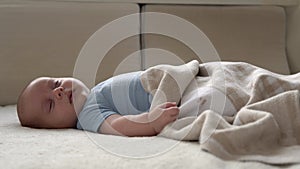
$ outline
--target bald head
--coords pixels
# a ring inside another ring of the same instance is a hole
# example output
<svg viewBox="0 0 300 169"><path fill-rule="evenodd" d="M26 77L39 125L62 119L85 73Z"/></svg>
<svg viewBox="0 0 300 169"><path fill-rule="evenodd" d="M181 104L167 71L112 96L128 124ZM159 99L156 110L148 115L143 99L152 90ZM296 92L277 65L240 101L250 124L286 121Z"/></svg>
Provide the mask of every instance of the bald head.
<svg viewBox="0 0 300 169"><path fill-rule="evenodd" d="M27 108L28 106L25 105L31 104L28 100L30 99L28 95L28 86L30 85L27 85L23 90L19 96L18 98L17 105L17 112L19 120L22 126L34 127L33 126L33 124L35 120L34 117L30 116L27 115L29 114Z"/></svg>

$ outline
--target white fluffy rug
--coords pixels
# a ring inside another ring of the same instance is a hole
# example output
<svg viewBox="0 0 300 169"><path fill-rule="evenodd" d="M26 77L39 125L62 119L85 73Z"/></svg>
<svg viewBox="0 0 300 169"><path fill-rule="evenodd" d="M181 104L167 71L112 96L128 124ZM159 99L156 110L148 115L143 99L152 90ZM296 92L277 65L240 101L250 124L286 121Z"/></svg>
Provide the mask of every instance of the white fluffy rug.
<svg viewBox="0 0 300 169"><path fill-rule="evenodd" d="M17 118L16 111L16 106L10 106L0 107L0 166L5 169L14 168L47 168L51 169L58 168L83 168L87 169L92 168L141 168L145 169L162 168L208 168L219 169L228 168L232 169L237 168L279 168L281 167L267 165L262 163L250 162L224 161L206 152L202 151L197 143L189 142L180 142L173 140L157 137L127 138L123 137L95 134L73 129L54 130L34 129L21 127ZM284 168L299 169L300 165L292 166L280 166Z"/></svg>

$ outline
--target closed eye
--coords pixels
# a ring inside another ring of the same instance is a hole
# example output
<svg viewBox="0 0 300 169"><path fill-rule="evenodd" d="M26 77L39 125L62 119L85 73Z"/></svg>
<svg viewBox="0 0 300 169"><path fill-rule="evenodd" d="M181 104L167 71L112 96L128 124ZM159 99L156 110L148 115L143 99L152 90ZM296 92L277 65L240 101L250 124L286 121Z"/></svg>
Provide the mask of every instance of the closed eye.
<svg viewBox="0 0 300 169"><path fill-rule="evenodd" d="M61 84L62 83L58 80L55 80L54 85L54 89L60 86Z"/></svg>
<svg viewBox="0 0 300 169"><path fill-rule="evenodd" d="M53 109L54 107L54 101L53 100L49 100L49 112L48 110L49 114Z"/></svg>

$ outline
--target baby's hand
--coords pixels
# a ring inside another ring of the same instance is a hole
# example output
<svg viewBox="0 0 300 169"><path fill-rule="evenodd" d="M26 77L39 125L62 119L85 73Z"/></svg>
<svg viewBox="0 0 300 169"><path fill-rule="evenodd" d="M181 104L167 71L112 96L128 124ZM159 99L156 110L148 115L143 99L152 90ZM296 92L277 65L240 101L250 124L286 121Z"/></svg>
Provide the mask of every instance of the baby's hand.
<svg viewBox="0 0 300 169"><path fill-rule="evenodd" d="M152 126L156 133L160 133L163 128L168 124L171 122L175 121L177 118L179 113L179 109L174 102L166 102L156 107L151 111L149 113L148 117L150 125Z"/></svg>

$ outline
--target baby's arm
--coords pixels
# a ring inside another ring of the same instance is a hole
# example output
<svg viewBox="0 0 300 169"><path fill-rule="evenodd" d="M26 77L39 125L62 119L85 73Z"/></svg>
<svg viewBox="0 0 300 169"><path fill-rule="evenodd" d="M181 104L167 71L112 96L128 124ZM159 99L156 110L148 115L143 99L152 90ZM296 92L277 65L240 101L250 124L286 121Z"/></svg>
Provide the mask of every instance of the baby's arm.
<svg viewBox="0 0 300 169"><path fill-rule="evenodd" d="M148 113L144 113L137 115L128 115L124 116L118 115L113 115L109 116L101 126L98 133L109 134L117 135L134 136L151 136L156 135L161 132L162 129L168 124L176 120L179 113L179 109L176 105L176 103L167 102L156 107Z"/></svg>

